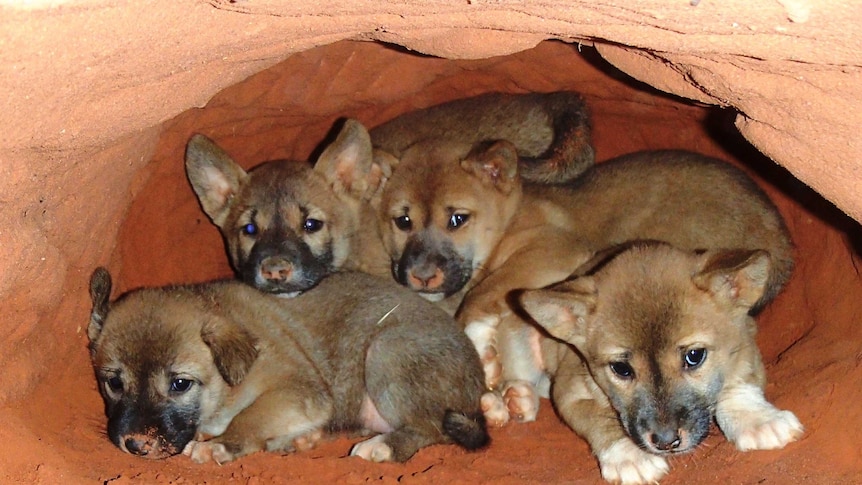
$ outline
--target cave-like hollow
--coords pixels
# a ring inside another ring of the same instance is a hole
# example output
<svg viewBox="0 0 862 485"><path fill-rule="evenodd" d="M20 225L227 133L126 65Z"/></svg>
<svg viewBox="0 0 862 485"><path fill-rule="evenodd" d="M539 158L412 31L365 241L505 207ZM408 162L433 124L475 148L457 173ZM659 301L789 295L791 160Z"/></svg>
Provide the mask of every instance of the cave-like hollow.
<svg viewBox="0 0 862 485"><path fill-rule="evenodd" d="M379 43L345 41L301 52L216 94L203 108L191 109L162 124L154 155L132 174L120 167L103 166L102 184L119 183L108 198L81 200L82 211L108 209L119 229L109 252L97 261L112 268L119 291L140 286L198 281L231 275L220 236L199 208L183 172L183 148L191 133L206 133L247 168L266 160L286 157L304 163L318 148L337 118L351 116L372 127L406 111L489 91L520 92L578 91L584 95L591 112L598 161L640 149L683 148L717 156L746 169L769 194L785 218L797 248L795 274L786 289L759 317L758 341L768 368L767 396L780 407L794 411L808 430L802 440L779 451L740 453L715 430L696 453L672 460L672 471L662 483L849 483L860 478L858 443L853 431L862 425L862 391L862 355L856 326L862 311L862 286L852 233L857 225L746 142L732 126L734 113L663 94L610 67L592 48L550 40L517 54L480 60L450 60L420 55ZM183 456L152 462L121 453L105 438L103 410L88 359L85 330L89 308L85 284L90 268L78 268L79 284L63 293L57 311L40 315L34 326L52 352L25 354L15 362L20 376L37 378L7 400L8 418L0 451L0 463L9 479L35 482L172 483L368 483L602 483L598 468L585 443L561 423L546 400L537 422L492 430L493 444L486 450L470 454L450 446L427 447L405 465L373 464L345 456L353 439L341 436L311 451L290 455L260 453L225 466L193 464Z"/></svg>

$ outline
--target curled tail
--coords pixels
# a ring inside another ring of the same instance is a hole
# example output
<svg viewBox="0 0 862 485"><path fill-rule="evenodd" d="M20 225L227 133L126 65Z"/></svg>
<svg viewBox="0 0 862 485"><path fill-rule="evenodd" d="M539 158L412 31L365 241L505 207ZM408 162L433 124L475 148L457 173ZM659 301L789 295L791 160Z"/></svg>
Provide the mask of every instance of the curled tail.
<svg viewBox="0 0 862 485"><path fill-rule="evenodd" d="M558 92L545 95L545 107L552 119L553 127L553 140L545 153L533 158L522 157L519 164L520 175L526 181L543 184L564 184L574 179L595 163L595 155L591 140L591 129L587 108L581 96L573 92Z"/></svg>
<svg viewBox="0 0 862 485"><path fill-rule="evenodd" d="M466 413L446 410L443 420L443 427L444 433L452 439L457 444L470 451L479 449L487 445L490 441L485 418L481 411L470 413Z"/></svg>

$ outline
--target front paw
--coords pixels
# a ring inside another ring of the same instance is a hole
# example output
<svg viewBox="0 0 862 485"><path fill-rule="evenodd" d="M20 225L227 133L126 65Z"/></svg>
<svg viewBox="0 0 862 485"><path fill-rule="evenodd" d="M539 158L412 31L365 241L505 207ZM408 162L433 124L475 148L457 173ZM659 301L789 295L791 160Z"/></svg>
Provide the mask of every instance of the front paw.
<svg viewBox="0 0 862 485"><path fill-rule="evenodd" d="M370 439L358 443L353 446L350 452L350 456L358 456L368 461L377 462L385 462L392 461L393 457L393 450L385 441L386 435L378 435Z"/></svg>
<svg viewBox="0 0 862 485"><path fill-rule="evenodd" d="M804 429L801 423L793 413L785 410L774 409L764 415L747 417L749 422L741 426L737 425L738 433L733 442L740 451L779 449L789 443L795 441L802 436Z"/></svg>
<svg viewBox="0 0 862 485"><path fill-rule="evenodd" d="M503 400L508 411L509 417L515 421L521 423L535 421L538 412L539 404L539 396L534 385L529 382L520 380L506 382L502 392Z"/></svg>
<svg viewBox="0 0 862 485"><path fill-rule="evenodd" d="M655 483L669 471L669 466L664 458L644 451L628 438L624 438L617 441L607 448L596 452L603 478L610 482L631 485Z"/></svg>
<svg viewBox="0 0 862 485"><path fill-rule="evenodd" d="M224 444L211 441L190 441L183 450L183 454L190 457L193 462L200 464L206 463L213 461L220 465L234 460L235 456L229 452Z"/></svg>
<svg viewBox="0 0 862 485"><path fill-rule="evenodd" d="M498 386L502 376L502 364L499 358L497 348L497 326L500 320L498 317L491 316L472 322L466 326L464 331L473 343L479 355L485 375L485 383L488 389L494 389Z"/></svg>
<svg viewBox="0 0 862 485"><path fill-rule="evenodd" d="M802 436L804 429L802 425L792 412L778 409L766 400L760 388L750 384L744 384L725 390L719 401L716 411L716 421L728 440L734 443L740 451L775 449L781 448Z"/></svg>

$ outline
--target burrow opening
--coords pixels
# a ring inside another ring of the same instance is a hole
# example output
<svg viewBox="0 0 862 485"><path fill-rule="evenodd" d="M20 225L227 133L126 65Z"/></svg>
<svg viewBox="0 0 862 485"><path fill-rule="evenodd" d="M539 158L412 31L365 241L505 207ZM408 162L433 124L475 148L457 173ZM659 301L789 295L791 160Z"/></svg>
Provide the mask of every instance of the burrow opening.
<svg viewBox="0 0 862 485"><path fill-rule="evenodd" d="M129 192L130 206L122 222L111 258L118 291L141 286L206 280L231 274L219 233L200 209L183 172L183 149L191 133L204 133L214 139L246 168L277 157L305 161L315 154L337 118L353 116L371 128L403 112L488 91L523 92L580 91L591 110L598 161L639 149L682 148L717 156L745 168L770 195L786 219L797 248L797 269L787 289L759 318L759 344L768 365L770 383L766 395L781 407L793 410L809 429L804 441L777 452L739 453L715 431L698 453L674 461L665 483L680 483L706 475L716 483L813 480L823 472L836 479L852 477L854 457L859 456L849 442L834 437L845 435L848 424L862 424L861 411L847 412L843 404L862 399L859 343L845 337L853 331L852 323L862 312L862 291L853 244L844 230L854 223L751 146L732 127L734 113L669 96L637 82L605 63L592 48L549 40L518 54L483 60L457 61L417 55L396 47L375 43L346 41L302 52L215 95L203 109L191 109L164 123L154 156L136 176ZM437 446L422 451L406 465L374 465L345 457L353 438L340 437L312 451L289 456L258 454L223 467L194 465L182 456L155 463L123 454L106 439L101 403L81 339L80 352L52 390L36 387L26 438L30 452L55 454L34 477L50 469L75 480L136 481L169 483L263 479L277 481L353 482L522 482L601 481L598 468L585 443L561 423L545 400L538 422L494 430L492 447L471 455L453 447Z"/></svg>

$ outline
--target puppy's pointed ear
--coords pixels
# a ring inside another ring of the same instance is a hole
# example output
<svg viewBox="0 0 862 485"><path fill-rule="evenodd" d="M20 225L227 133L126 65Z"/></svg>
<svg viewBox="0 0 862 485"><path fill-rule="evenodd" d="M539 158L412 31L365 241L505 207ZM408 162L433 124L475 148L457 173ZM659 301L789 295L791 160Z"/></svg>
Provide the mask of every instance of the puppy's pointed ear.
<svg viewBox="0 0 862 485"><path fill-rule="evenodd" d="M519 184L518 165L519 160L516 147L508 141L500 140L490 144L483 142L474 147L461 163L461 167L466 171L476 176L484 183L491 185L504 194L508 194Z"/></svg>
<svg viewBox="0 0 862 485"><path fill-rule="evenodd" d="M213 316L203 326L201 332L202 339L209 347L213 357L215 365L226 382L231 386L238 385L244 378L258 356L257 340L243 328L222 318Z"/></svg>
<svg viewBox="0 0 862 485"><path fill-rule="evenodd" d="M352 119L347 119L334 142L323 151L315 165L315 170L322 174L336 192L347 194L359 200L369 200L382 188L390 172L387 167L376 163L368 130L359 121Z"/></svg>
<svg viewBox="0 0 862 485"><path fill-rule="evenodd" d="M548 331L551 335L576 347L582 348L586 341L587 320L595 309L597 290L594 279L590 277L581 277L570 281L562 282L544 289L523 291L518 297L519 304L537 323Z"/></svg>
<svg viewBox="0 0 862 485"><path fill-rule="evenodd" d="M768 252L761 250L722 250L706 252L702 256L699 272L693 276L693 283L699 288L711 294L715 299L746 310L750 309L763 295L769 277L771 266Z"/></svg>
<svg viewBox="0 0 862 485"><path fill-rule="evenodd" d="M109 310L109 300L112 287L112 282L110 274L106 268L99 267L94 270L91 276L90 281L89 291L92 303L92 308L90 320L87 331L89 340L91 344L97 339L101 332Z"/></svg>
<svg viewBox="0 0 862 485"><path fill-rule="evenodd" d="M217 227L222 227L229 212L231 203L237 193L248 176L246 172L221 148L204 135L196 134L191 137L187 144L185 156L186 173L192 187L204 211Z"/></svg>

